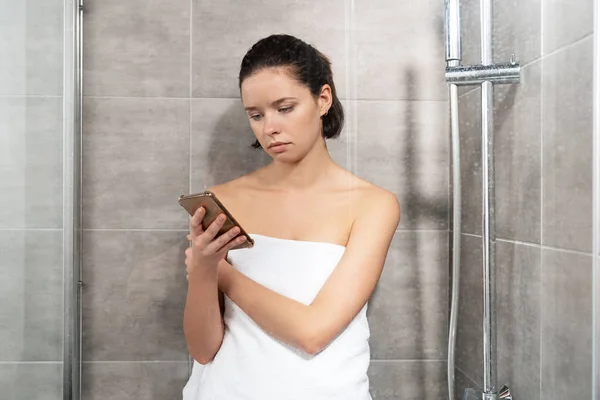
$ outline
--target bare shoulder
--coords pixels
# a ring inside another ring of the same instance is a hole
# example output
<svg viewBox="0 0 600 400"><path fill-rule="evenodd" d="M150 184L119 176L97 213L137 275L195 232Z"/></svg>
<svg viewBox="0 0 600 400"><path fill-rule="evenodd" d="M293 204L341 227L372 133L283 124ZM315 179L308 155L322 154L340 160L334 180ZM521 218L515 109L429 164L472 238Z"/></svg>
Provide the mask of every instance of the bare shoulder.
<svg viewBox="0 0 600 400"><path fill-rule="evenodd" d="M215 185L207 189L215 194L220 199L227 203L234 203L236 199L243 198L240 194L252 189L255 185L256 177L255 178L256 171L251 173L244 175L230 181Z"/></svg>
<svg viewBox="0 0 600 400"><path fill-rule="evenodd" d="M397 197L394 193L346 171L346 176L347 182L350 182L349 189L355 193L355 204L356 210L355 215L357 219L374 215L372 214L382 212L388 215L391 220L397 220L396 225L400 218L400 206Z"/></svg>

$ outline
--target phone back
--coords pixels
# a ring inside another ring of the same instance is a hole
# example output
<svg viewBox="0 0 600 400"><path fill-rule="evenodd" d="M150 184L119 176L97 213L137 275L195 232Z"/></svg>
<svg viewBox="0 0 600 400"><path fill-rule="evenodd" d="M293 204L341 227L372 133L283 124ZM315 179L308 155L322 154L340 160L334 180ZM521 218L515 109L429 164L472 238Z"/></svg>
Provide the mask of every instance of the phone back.
<svg viewBox="0 0 600 400"><path fill-rule="evenodd" d="M246 236L247 241L231 249L249 248L253 246L254 242L232 215L218 199L214 193L207 191L202 193L187 195L183 195L179 197L179 204L192 216L201 205L205 210L205 215L202 221L202 227L204 231L212 224L221 213L225 214L226 220L216 237L220 236L236 226L240 228L240 234Z"/></svg>

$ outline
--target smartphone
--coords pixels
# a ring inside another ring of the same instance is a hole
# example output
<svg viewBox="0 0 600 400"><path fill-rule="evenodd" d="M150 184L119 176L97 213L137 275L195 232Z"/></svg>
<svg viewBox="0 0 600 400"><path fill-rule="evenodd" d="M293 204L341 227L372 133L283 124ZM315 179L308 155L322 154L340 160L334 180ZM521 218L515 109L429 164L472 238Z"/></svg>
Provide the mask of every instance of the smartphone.
<svg viewBox="0 0 600 400"><path fill-rule="evenodd" d="M181 195L178 200L179 204L192 216L201 205L205 210L205 215L201 223L204 230L206 230L222 212L226 217L226 221L215 237L220 236L236 226L240 228L240 235L246 236L246 241L232 248L231 250L247 248L252 248L254 245L254 241L235 219L215 194L209 191L206 191L201 193L185 195Z"/></svg>

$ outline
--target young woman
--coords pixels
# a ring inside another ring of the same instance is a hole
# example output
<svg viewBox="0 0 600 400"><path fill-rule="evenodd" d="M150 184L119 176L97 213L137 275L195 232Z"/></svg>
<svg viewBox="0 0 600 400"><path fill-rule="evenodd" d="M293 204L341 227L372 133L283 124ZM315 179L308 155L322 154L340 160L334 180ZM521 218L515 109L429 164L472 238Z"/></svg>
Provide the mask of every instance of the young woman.
<svg viewBox="0 0 600 400"><path fill-rule="evenodd" d="M245 240L235 228L215 239L222 222L217 220L204 232L200 225L205 212L201 209L191 218L189 239L193 244L186 252L188 291L184 319L184 329L189 351L195 361L192 374L183 392L185 400L369 400L369 327L366 315L367 303L380 277L389 246L400 219L400 209L395 195L353 175L331 160L325 140L339 137L344 119L342 105L337 97L329 60L315 48L290 35L272 35L257 42L243 58L239 79L240 95L256 140L254 147L261 148L273 158L268 166L224 184L211 188L255 241L254 248L228 251Z"/></svg>

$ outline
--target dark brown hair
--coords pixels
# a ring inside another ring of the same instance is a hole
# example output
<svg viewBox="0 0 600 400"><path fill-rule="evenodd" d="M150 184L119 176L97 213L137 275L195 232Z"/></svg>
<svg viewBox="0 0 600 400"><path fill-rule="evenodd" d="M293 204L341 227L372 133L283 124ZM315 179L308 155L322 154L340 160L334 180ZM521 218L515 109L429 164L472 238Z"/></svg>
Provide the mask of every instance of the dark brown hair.
<svg viewBox="0 0 600 400"><path fill-rule="evenodd" d="M293 36L284 34L275 34L260 40L251 47L242 60L239 76L239 85L240 91L243 80L265 68L288 68L292 77L307 87L315 98L319 96L323 85L327 84L331 87L332 95L332 104L326 115L322 116L323 129L322 134L326 139L339 137L344 123L344 113L342 105L337 96L330 60L325 55L309 44ZM252 147L260 148L260 143L256 140Z"/></svg>

